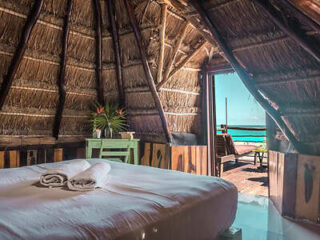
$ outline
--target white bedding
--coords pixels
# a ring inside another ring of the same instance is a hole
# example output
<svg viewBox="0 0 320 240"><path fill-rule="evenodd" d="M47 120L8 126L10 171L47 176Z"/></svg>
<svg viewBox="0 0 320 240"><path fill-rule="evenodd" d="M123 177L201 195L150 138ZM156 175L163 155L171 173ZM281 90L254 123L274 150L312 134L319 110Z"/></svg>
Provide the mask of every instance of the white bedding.
<svg viewBox="0 0 320 240"><path fill-rule="evenodd" d="M185 240L192 239L196 240L213 239L230 226L234 222L237 206L237 191L234 185L218 178L199 176L172 171L107 161L111 164L108 181L107 188L88 192L75 192L62 189L58 189L39 187L34 184L39 181L39 176L48 169L64 163L52 163L14 169L6 169L0 170L0 239L134 239ZM89 160L90 164L105 160L93 159Z"/></svg>

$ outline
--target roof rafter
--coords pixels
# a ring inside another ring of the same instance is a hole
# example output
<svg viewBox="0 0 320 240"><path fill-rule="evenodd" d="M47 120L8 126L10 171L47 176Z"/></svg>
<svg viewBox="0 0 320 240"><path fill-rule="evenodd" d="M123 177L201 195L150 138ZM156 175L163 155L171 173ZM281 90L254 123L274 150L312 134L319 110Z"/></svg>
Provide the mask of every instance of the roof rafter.
<svg viewBox="0 0 320 240"><path fill-rule="evenodd" d="M189 55L172 71L166 80L161 82L157 84L157 88L158 90L167 82L171 79L173 75L174 75L180 70L196 55L197 55L202 48L207 42L208 41L204 41L202 44Z"/></svg>
<svg viewBox="0 0 320 240"><path fill-rule="evenodd" d="M307 38L306 34L301 31L298 31L295 27L290 25L288 22L283 19L283 14L276 9L269 1L270 0L254 0L252 1L261 7L274 23L278 27L295 41L306 51L315 59L319 62L320 62L320 52L319 50L314 43L313 43Z"/></svg>
<svg viewBox="0 0 320 240"><path fill-rule="evenodd" d="M69 29L70 31L69 25L72 9L73 4L73 0L68 0L67 5L66 16L65 16L63 32L62 41L62 47L61 62L60 66L59 79L57 83L58 84L59 94L59 101L55 117L54 125L53 130L53 135L57 140L59 136L60 127L66 98L66 89L65 82L66 66L68 45Z"/></svg>
<svg viewBox="0 0 320 240"><path fill-rule="evenodd" d="M168 125L166 117L164 113L164 110L158 94L156 88L155 84L150 67L149 66L145 50L146 49L143 40L142 42L142 37L133 8L131 4L130 0L124 0L125 5L127 13L128 13L129 19L134 32L136 40L139 50L141 56L141 60L143 65L144 70L148 85L152 95L159 114L164 132L165 135L168 142L170 143L172 142L172 138Z"/></svg>
<svg viewBox="0 0 320 240"><path fill-rule="evenodd" d="M158 66L157 77L157 81L158 83L162 81L163 66L164 62L165 46L165 36L167 17L167 10L168 6L166 4L162 4L161 7L161 17L160 36L160 49Z"/></svg>
<svg viewBox="0 0 320 240"><path fill-rule="evenodd" d="M43 0L39 0L35 2L31 11L24 26L24 27L21 38L10 64L8 71L2 83L0 91L0 110L1 110L3 106L11 86L16 72L23 58L32 30L36 23L40 15L41 10L43 5Z"/></svg>

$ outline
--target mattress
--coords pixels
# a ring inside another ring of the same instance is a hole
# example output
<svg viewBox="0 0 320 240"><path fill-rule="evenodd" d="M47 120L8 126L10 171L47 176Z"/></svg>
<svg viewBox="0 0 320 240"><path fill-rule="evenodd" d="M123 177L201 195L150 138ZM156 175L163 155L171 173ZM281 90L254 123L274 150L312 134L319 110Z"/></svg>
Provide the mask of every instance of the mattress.
<svg viewBox="0 0 320 240"><path fill-rule="evenodd" d="M108 161L112 165L106 188L88 192L74 192L61 188L41 188L37 183L41 174L47 170L65 162L44 164L12 169L0 169L0 239L98 239L138 239L185 240L192 239L196 240L213 239L231 226L235 218L237 207L237 190L234 185L219 178L200 176L174 171ZM94 159L89 159L90 164L108 160Z"/></svg>

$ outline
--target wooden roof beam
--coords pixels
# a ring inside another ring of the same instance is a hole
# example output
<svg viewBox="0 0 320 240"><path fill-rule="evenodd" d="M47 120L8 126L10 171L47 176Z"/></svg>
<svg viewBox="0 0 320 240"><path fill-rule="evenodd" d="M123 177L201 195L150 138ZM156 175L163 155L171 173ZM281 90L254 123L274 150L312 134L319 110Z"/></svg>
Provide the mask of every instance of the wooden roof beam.
<svg viewBox="0 0 320 240"><path fill-rule="evenodd" d="M105 100L104 93L104 81L102 77L102 24L101 9L100 0L93 0L93 4L94 8L96 24L95 28L96 34L96 81L97 95L99 103L104 105Z"/></svg>
<svg viewBox="0 0 320 240"><path fill-rule="evenodd" d="M160 39L160 47L159 58L157 76L157 83L161 82L163 77L163 67L164 63L165 47L165 35L167 19L167 10L168 6L166 4L162 4L161 7L161 21L159 37Z"/></svg>
<svg viewBox="0 0 320 240"><path fill-rule="evenodd" d="M111 26L113 45L113 49L115 57L116 63L116 70L117 84L119 96L119 103L120 107L124 107L125 105L125 98L123 82L122 62L121 57L121 53L119 37L119 33L118 28L116 22L116 17L114 7L114 1L112 0L107 0L107 4L109 20Z"/></svg>
<svg viewBox="0 0 320 240"><path fill-rule="evenodd" d="M285 135L292 143L298 152L304 153L305 149L303 145L299 142L290 130L281 117L278 111L274 109L267 99L261 94L251 78L244 68L240 64L235 57L232 52L222 38L220 33L203 8L197 0L192 0L192 4L194 7L198 11L204 22L207 26L215 38L215 39L228 60L234 69L238 74L240 78L250 92L276 123Z"/></svg>
<svg viewBox="0 0 320 240"><path fill-rule="evenodd" d="M17 70L23 58L32 30L36 23L40 15L41 10L43 5L43 0L39 0L35 2L29 15L24 26L21 38L15 52L10 64L7 74L5 76L1 86L0 93L0 111L1 111L13 81Z"/></svg>
<svg viewBox="0 0 320 240"><path fill-rule="evenodd" d="M272 86L286 84L301 82L311 81L318 80L320 79L320 74L315 74L317 75L314 75L306 77L302 77L292 78L284 80L279 80L279 79L271 81L265 81L257 82L256 86L263 87Z"/></svg>
<svg viewBox="0 0 320 240"><path fill-rule="evenodd" d="M180 70L196 55L197 55L202 48L207 42L205 40L200 46L184 59L170 74L166 80L161 82L157 84L157 90L161 89L162 86L171 79L173 75L174 75Z"/></svg>
<svg viewBox="0 0 320 240"><path fill-rule="evenodd" d="M64 24L62 40L62 49L61 60L58 83L59 95L59 102L58 104L54 122L53 133L53 137L57 138L58 139L63 112L66 98L66 89L65 82L66 68L67 56L68 40L70 27L69 26L72 9L73 4L73 0L68 0L67 5L66 15L64 20Z"/></svg>
<svg viewBox="0 0 320 240"><path fill-rule="evenodd" d="M169 74L171 71L177 56L180 48L185 36L186 31L188 27L189 23L186 23L182 30L177 36L177 38L176 43L174 47L173 52L170 57L167 68L166 69L164 73L163 81L167 81ZM159 90L158 86L157 89L158 90Z"/></svg>
<svg viewBox="0 0 320 240"><path fill-rule="evenodd" d="M145 50L146 48L142 39L142 37L133 8L131 4L132 4L130 0L124 0L125 5L128 16L135 35L136 40L139 50L144 70L148 85L156 105L161 121L164 132L165 135L168 142L170 143L172 142L172 138L168 125L166 117L164 113L164 110L158 94L156 88L155 84L150 67L149 66Z"/></svg>
<svg viewBox="0 0 320 240"><path fill-rule="evenodd" d="M319 49L316 44L310 41L305 34L300 31L299 31L293 26L291 26L284 21L283 16L269 1L270 0L254 0L252 1L262 8L268 16L274 23L278 27L295 41L316 60L320 63L320 53Z"/></svg>
<svg viewBox="0 0 320 240"><path fill-rule="evenodd" d="M303 22L319 33L320 33L320 28L319 24L315 22L301 11L294 6L290 1L286 0L278 0L280 3L281 4L292 12L293 12L296 17L302 22Z"/></svg>

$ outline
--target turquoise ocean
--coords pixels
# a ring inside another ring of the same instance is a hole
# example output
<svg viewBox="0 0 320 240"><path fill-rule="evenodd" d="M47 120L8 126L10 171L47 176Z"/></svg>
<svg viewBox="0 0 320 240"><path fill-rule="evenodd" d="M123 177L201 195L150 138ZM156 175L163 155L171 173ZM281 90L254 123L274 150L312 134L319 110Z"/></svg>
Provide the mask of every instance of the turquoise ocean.
<svg viewBox="0 0 320 240"><path fill-rule="evenodd" d="M228 129L228 134L230 134L235 142L240 142L244 141L249 142L264 142L266 139L266 131L256 131L244 130L240 130ZM245 127L260 128L264 128L267 126L263 125L231 125L229 126L236 127ZM217 126L217 128L220 128L222 126ZM221 133L221 131L217 131L217 133Z"/></svg>

